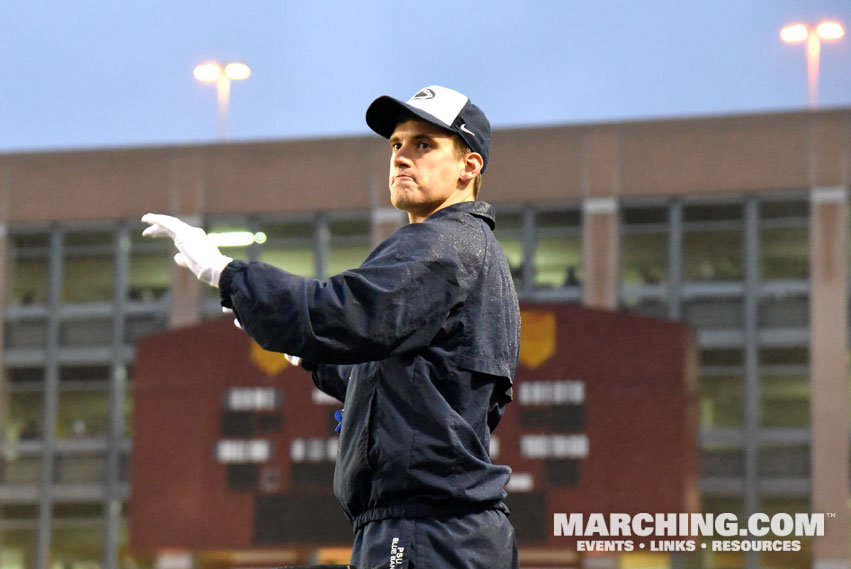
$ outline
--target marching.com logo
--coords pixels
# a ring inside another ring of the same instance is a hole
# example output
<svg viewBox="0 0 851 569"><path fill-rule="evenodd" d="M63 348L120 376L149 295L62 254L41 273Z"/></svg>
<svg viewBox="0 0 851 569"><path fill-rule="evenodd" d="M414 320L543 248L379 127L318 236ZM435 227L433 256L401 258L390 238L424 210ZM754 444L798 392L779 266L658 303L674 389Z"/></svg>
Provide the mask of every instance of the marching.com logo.
<svg viewBox="0 0 851 569"><path fill-rule="evenodd" d="M824 536L825 518L835 517L835 514L814 513L776 514L754 513L741 522L736 514L728 513L641 513L637 514L613 513L607 515L596 513L585 516L580 513L555 513L553 524L554 537L564 536L593 539L579 539L576 547L580 551L632 551L636 549L647 549L651 551L695 551L698 547L715 551L799 551L801 547L800 539L780 539ZM713 538L710 543L700 543L697 538ZM610 538L670 538L666 539L610 539ZM717 538L743 538L739 539L721 539Z"/></svg>

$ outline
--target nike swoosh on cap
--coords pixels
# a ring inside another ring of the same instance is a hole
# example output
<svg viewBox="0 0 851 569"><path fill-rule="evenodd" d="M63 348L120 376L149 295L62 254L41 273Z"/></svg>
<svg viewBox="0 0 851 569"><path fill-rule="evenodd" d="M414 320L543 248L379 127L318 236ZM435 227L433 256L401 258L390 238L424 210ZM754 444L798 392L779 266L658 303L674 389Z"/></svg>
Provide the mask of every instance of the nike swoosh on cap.
<svg viewBox="0 0 851 569"><path fill-rule="evenodd" d="M476 136L474 132L473 132L467 128L466 123L460 125L459 129L465 132L474 136Z"/></svg>

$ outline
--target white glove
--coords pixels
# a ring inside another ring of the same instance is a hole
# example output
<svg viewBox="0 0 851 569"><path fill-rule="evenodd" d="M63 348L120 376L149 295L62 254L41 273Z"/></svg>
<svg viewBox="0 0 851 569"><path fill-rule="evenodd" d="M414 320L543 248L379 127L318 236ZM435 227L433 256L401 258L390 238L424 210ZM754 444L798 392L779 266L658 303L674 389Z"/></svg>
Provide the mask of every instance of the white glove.
<svg viewBox="0 0 851 569"><path fill-rule="evenodd" d="M222 307L222 311L224 314L233 315L234 313L233 309L226 307ZM243 330L243 329L240 323L236 317L233 318L233 323L238 329Z"/></svg>
<svg viewBox="0 0 851 569"><path fill-rule="evenodd" d="M142 234L147 237L170 237L179 251L174 257L176 263L191 270L198 279L212 286L218 287L219 280L223 270L233 259L223 255L202 229L188 224L175 217L166 215L149 213L142 217L142 221L151 225Z"/></svg>
<svg viewBox="0 0 851 569"><path fill-rule="evenodd" d="M300 365L302 358L297 356L293 356L288 354L284 354L285 359L291 364L296 367L300 366Z"/></svg>

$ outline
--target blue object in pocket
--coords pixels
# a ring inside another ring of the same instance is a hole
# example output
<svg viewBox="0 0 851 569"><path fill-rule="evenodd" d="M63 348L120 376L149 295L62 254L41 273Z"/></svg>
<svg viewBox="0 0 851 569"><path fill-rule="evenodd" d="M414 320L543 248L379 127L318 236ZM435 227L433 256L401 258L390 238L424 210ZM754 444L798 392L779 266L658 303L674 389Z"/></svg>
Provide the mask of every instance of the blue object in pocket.
<svg viewBox="0 0 851 569"><path fill-rule="evenodd" d="M334 418L338 423L335 428L335 433L339 434L341 430L342 424L343 415L343 411L342 409L340 410L336 410L334 414Z"/></svg>

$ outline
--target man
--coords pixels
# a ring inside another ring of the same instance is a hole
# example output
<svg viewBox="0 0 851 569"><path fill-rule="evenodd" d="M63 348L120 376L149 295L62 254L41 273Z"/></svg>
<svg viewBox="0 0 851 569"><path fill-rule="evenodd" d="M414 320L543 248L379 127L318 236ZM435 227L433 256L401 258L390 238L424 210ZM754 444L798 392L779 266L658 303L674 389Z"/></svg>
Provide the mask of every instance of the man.
<svg viewBox="0 0 851 569"><path fill-rule="evenodd" d="M390 142L389 188L392 205L408 213L409 222L376 247L361 266L322 281L305 279L265 264L231 261L210 244L204 232L169 216L149 214L142 219L151 224L144 235L172 237L179 251L175 261L191 269L199 279L220 288L223 307L232 309L241 327L265 349L283 352L311 372L316 386L344 403L334 484L335 494L356 531L351 563L360 569L393 567L498 569L517 567L516 541L503 501L510 468L491 464L489 450L490 433L497 425L508 402L519 349L519 312L515 290L503 251L493 236L494 219L492 206L475 200L490 154L490 125L483 112L461 93L432 85L405 102L385 96L375 100L366 111L367 124Z"/></svg>

